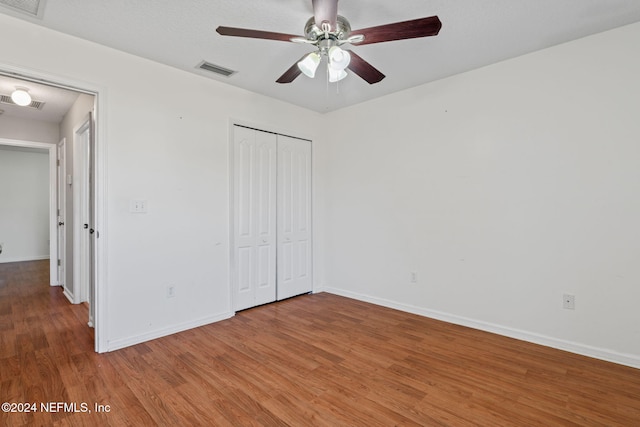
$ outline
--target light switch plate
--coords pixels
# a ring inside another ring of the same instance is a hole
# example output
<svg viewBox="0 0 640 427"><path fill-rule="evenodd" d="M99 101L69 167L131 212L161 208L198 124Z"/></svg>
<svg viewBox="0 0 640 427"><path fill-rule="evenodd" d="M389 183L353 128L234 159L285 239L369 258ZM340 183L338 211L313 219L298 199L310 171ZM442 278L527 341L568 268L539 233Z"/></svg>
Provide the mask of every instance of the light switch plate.
<svg viewBox="0 0 640 427"><path fill-rule="evenodd" d="M130 205L130 212L135 213L147 213L147 201L145 200L138 199L134 200L131 200Z"/></svg>

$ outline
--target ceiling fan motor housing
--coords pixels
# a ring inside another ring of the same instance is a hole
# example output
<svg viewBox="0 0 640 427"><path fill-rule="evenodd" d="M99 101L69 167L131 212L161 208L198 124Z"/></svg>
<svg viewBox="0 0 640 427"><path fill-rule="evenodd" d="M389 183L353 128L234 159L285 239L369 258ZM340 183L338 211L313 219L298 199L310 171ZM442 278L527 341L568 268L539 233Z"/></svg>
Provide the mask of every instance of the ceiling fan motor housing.
<svg viewBox="0 0 640 427"><path fill-rule="evenodd" d="M319 41L328 38L336 40L343 40L348 38L351 32L351 27L347 19L342 16L337 15L336 28L334 31L325 32L322 28L322 22L319 27L312 16L307 22L305 26L304 33L306 38L311 41Z"/></svg>

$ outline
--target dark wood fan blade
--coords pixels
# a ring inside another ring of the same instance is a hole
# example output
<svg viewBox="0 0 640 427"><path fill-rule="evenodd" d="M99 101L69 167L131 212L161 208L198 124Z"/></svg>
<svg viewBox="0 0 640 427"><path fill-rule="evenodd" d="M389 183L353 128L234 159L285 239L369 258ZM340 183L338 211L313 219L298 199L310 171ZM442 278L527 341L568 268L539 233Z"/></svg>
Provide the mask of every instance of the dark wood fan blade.
<svg viewBox="0 0 640 427"><path fill-rule="evenodd" d="M280 33L256 30L239 28L219 26L216 30L219 34L226 36L246 37L249 38L265 39L283 41L291 41L292 38L299 38L299 36L295 35Z"/></svg>
<svg viewBox="0 0 640 427"><path fill-rule="evenodd" d="M437 16L422 18L389 24L352 31L351 35L365 35L365 40L357 44L358 46L363 45L405 39L433 36L438 34L441 28L442 24Z"/></svg>
<svg viewBox="0 0 640 427"><path fill-rule="evenodd" d="M337 13L337 6L338 0L312 0L312 2L314 13L314 18L316 25L320 28L322 28L322 23L326 21L330 24L331 30L332 31L336 29Z"/></svg>
<svg viewBox="0 0 640 427"><path fill-rule="evenodd" d="M348 68L352 71L370 84L378 83L386 76L362 58L350 50L348 50L351 56L351 59Z"/></svg>
<svg viewBox="0 0 640 427"><path fill-rule="evenodd" d="M278 83L290 83L298 77L302 72L298 66L298 62L305 58L308 54L306 54L297 61L281 76L275 81Z"/></svg>

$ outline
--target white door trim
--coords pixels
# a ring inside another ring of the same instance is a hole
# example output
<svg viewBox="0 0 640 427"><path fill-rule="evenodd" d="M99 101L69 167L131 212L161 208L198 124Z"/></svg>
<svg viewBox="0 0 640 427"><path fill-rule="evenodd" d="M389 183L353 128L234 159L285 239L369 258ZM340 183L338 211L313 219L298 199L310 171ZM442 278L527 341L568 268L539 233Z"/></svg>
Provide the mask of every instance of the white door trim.
<svg viewBox="0 0 640 427"><path fill-rule="evenodd" d="M67 176L66 165L66 138L62 138L57 145L57 165L56 169L57 173L57 225L56 223L58 243L57 244L58 253L57 260L58 265L57 272L57 285L64 287L67 282L66 246L66 231L68 226L67 222L66 201Z"/></svg>
<svg viewBox="0 0 640 427"><path fill-rule="evenodd" d="M49 247L50 269L50 286L58 286L58 282L57 278L58 274L57 268L58 250L57 227L57 145L55 144L31 141L25 141L0 138L0 145L40 149L48 150L49 170Z"/></svg>
<svg viewBox="0 0 640 427"><path fill-rule="evenodd" d="M106 285L108 280L107 275L108 234L107 225L107 140L106 136L107 122L107 89L103 86L72 78L20 67L0 62L0 74L15 78L47 84L93 95L95 100L94 106L95 134L95 181L93 185L95 197L94 215L96 223L95 228L100 237L96 239L96 247L94 275L95 279L94 346L95 351L100 353L108 351L108 324L106 319L108 300ZM51 244L56 246L53 251L57 252L57 233L55 233Z"/></svg>

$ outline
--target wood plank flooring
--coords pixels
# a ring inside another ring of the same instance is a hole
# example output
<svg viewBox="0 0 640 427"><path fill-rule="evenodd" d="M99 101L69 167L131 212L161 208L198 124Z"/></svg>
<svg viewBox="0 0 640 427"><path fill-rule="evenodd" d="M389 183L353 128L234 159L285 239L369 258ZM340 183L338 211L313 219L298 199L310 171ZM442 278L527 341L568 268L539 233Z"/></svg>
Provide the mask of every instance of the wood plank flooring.
<svg viewBox="0 0 640 427"><path fill-rule="evenodd" d="M48 261L0 264L0 402L37 403L38 413L0 413L0 426L54 425L59 426L153 426L396 426L640 426L640 370L629 368L327 294L308 295L240 312L234 318L107 354L93 353L93 332L87 325L87 307L70 305L59 288L48 287ZM50 402L67 403L56 412L42 412L40 405ZM109 412L96 413L94 404L109 405ZM91 412L82 413L84 403Z"/></svg>

